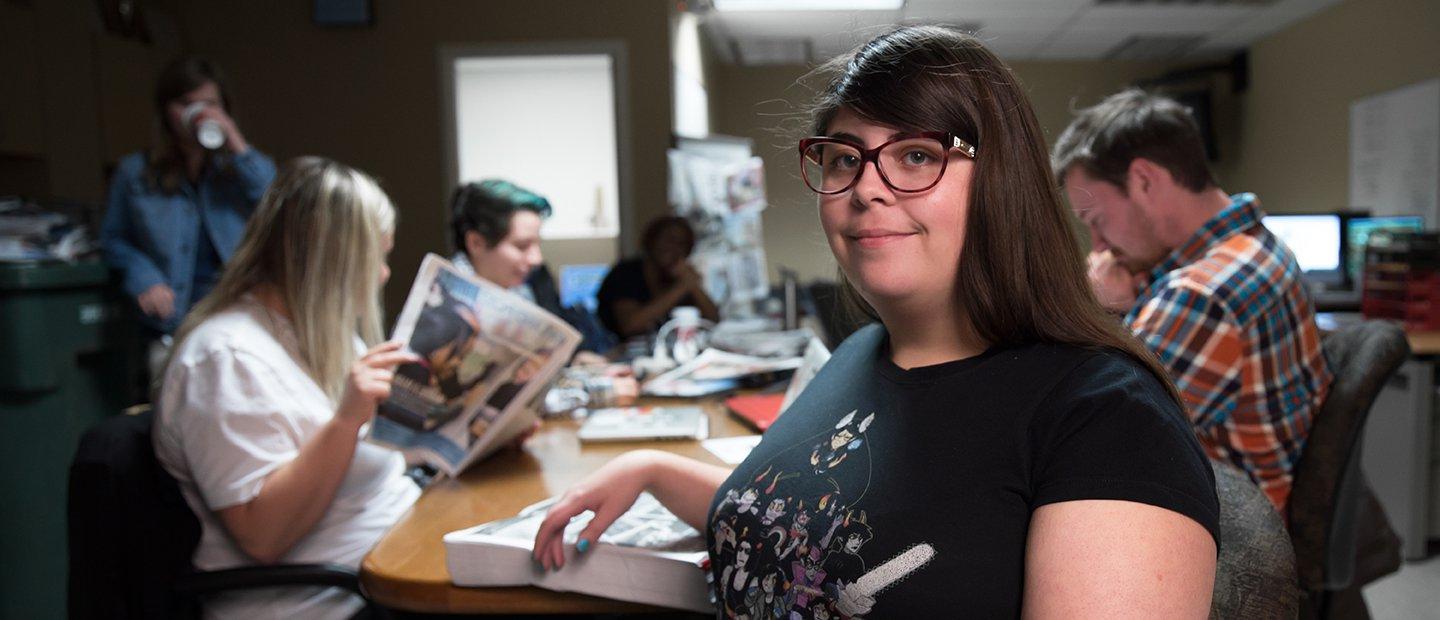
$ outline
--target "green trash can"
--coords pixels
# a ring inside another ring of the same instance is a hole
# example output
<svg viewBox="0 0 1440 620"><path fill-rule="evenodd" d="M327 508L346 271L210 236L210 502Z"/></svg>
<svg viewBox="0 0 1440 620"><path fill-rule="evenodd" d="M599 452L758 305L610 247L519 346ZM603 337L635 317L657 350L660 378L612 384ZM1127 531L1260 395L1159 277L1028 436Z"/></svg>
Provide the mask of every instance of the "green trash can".
<svg viewBox="0 0 1440 620"><path fill-rule="evenodd" d="M138 335L128 304L110 283L110 272L102 262L0 264L0 443L0 565L0 618L45 618L65 616L68 557L66 519L68 468L81 434L95 422L134 403L137 381Z"/></svg>

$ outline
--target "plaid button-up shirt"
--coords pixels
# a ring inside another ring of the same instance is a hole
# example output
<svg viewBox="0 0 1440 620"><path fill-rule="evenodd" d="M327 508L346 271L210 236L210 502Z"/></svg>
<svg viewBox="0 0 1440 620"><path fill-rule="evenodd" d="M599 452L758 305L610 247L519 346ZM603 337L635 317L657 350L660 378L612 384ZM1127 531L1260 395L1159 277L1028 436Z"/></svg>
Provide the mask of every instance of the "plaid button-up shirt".
<svg viewBox="0 0 1440 620"><path fill-rule="evenodd" d="M1232 203L1205 224L1150 273L1151 281L1124 320L1168 368L1185 402L1200 441L1214 458L1231 462L1248 473L1282 514L1291 488L1292 471L1299 458L1314 416L1328 391L1332 377L1323 357L1312 302L1291 251L1260 223L1263 213L1254 194L1233 195Z"/></svg>

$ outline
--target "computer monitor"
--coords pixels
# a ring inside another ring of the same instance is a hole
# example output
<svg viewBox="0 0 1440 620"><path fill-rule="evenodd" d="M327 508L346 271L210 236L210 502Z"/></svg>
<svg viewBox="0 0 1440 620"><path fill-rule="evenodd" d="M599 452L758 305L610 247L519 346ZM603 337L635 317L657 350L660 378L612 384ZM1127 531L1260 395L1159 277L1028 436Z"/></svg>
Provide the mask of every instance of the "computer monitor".
<svg viewBox="0 0 1440 620"><path fill-rule="evenodd" d="M1288 246L1308 280L1314 284L1336 287L1344 284L1343 257L1343 219L1340 213L1320 214L1268 215L1262 219L1263 225Z"/></svg>
<svg viewBox="0 0 1440 620"><path fill-rule="evenodd" d="M1346 273L1351 283L1360 283L1363 277L1366 249L1370 235L1377 231L1419 231L1424 229L1424 222L1422 216L1386 216L1382 217L1351 218L1346 223Z"/></svg>
<svg viewBox="0 0 1440 620"><path fill-rule="evenodd" d="M610 264L577 264L561 266L558 287L562 307L582 306L591 312L596 312L598 307L597 296L599 289L610 269Z"/></svg>

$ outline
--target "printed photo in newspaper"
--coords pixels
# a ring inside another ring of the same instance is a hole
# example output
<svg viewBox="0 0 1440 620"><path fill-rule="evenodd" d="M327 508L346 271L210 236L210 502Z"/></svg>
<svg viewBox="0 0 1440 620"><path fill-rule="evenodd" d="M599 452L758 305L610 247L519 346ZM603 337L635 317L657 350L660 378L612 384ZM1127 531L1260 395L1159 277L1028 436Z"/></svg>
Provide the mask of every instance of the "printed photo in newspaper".
<svg viewBox="0 0 1440 620"><path fill-rule="evenodd" d="M390 398L382 403L371 426L369 440L405 451L452 475L506 443L531 426L536 418L534 406L579 343L580 335L565 322L519 296L487 282L460 272L444 259L431 253L425 257L395 328L393 339L407 343L406 348L421 358L419 362L403 364L396 369Z"/></svg>

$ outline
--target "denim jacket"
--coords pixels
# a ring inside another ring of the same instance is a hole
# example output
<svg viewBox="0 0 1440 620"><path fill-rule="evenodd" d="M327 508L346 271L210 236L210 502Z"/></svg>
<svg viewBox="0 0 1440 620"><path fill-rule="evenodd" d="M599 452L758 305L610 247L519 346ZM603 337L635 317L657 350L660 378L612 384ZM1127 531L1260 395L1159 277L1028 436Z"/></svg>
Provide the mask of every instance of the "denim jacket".
<svg viewBox="0 0 1440 620"><path fill-rule="evenodd" d="M174 292L174 312L167 321L145 315L141 319L150 328L166 333L173 332L193 304L193 286L197 247L203 227L223 263L229 260L241 238L251 213L276 174L275 165L269 157L252 148L231 158L232 170L222 172L209 165L195 184L185 183L176 193L168 194L150 184L146 170L146 159L143 153L130 154L120 161L112 179L100 235L101 246L106 261L121 274L124 291L133 298L158 283L166 283Z"/></svg>

